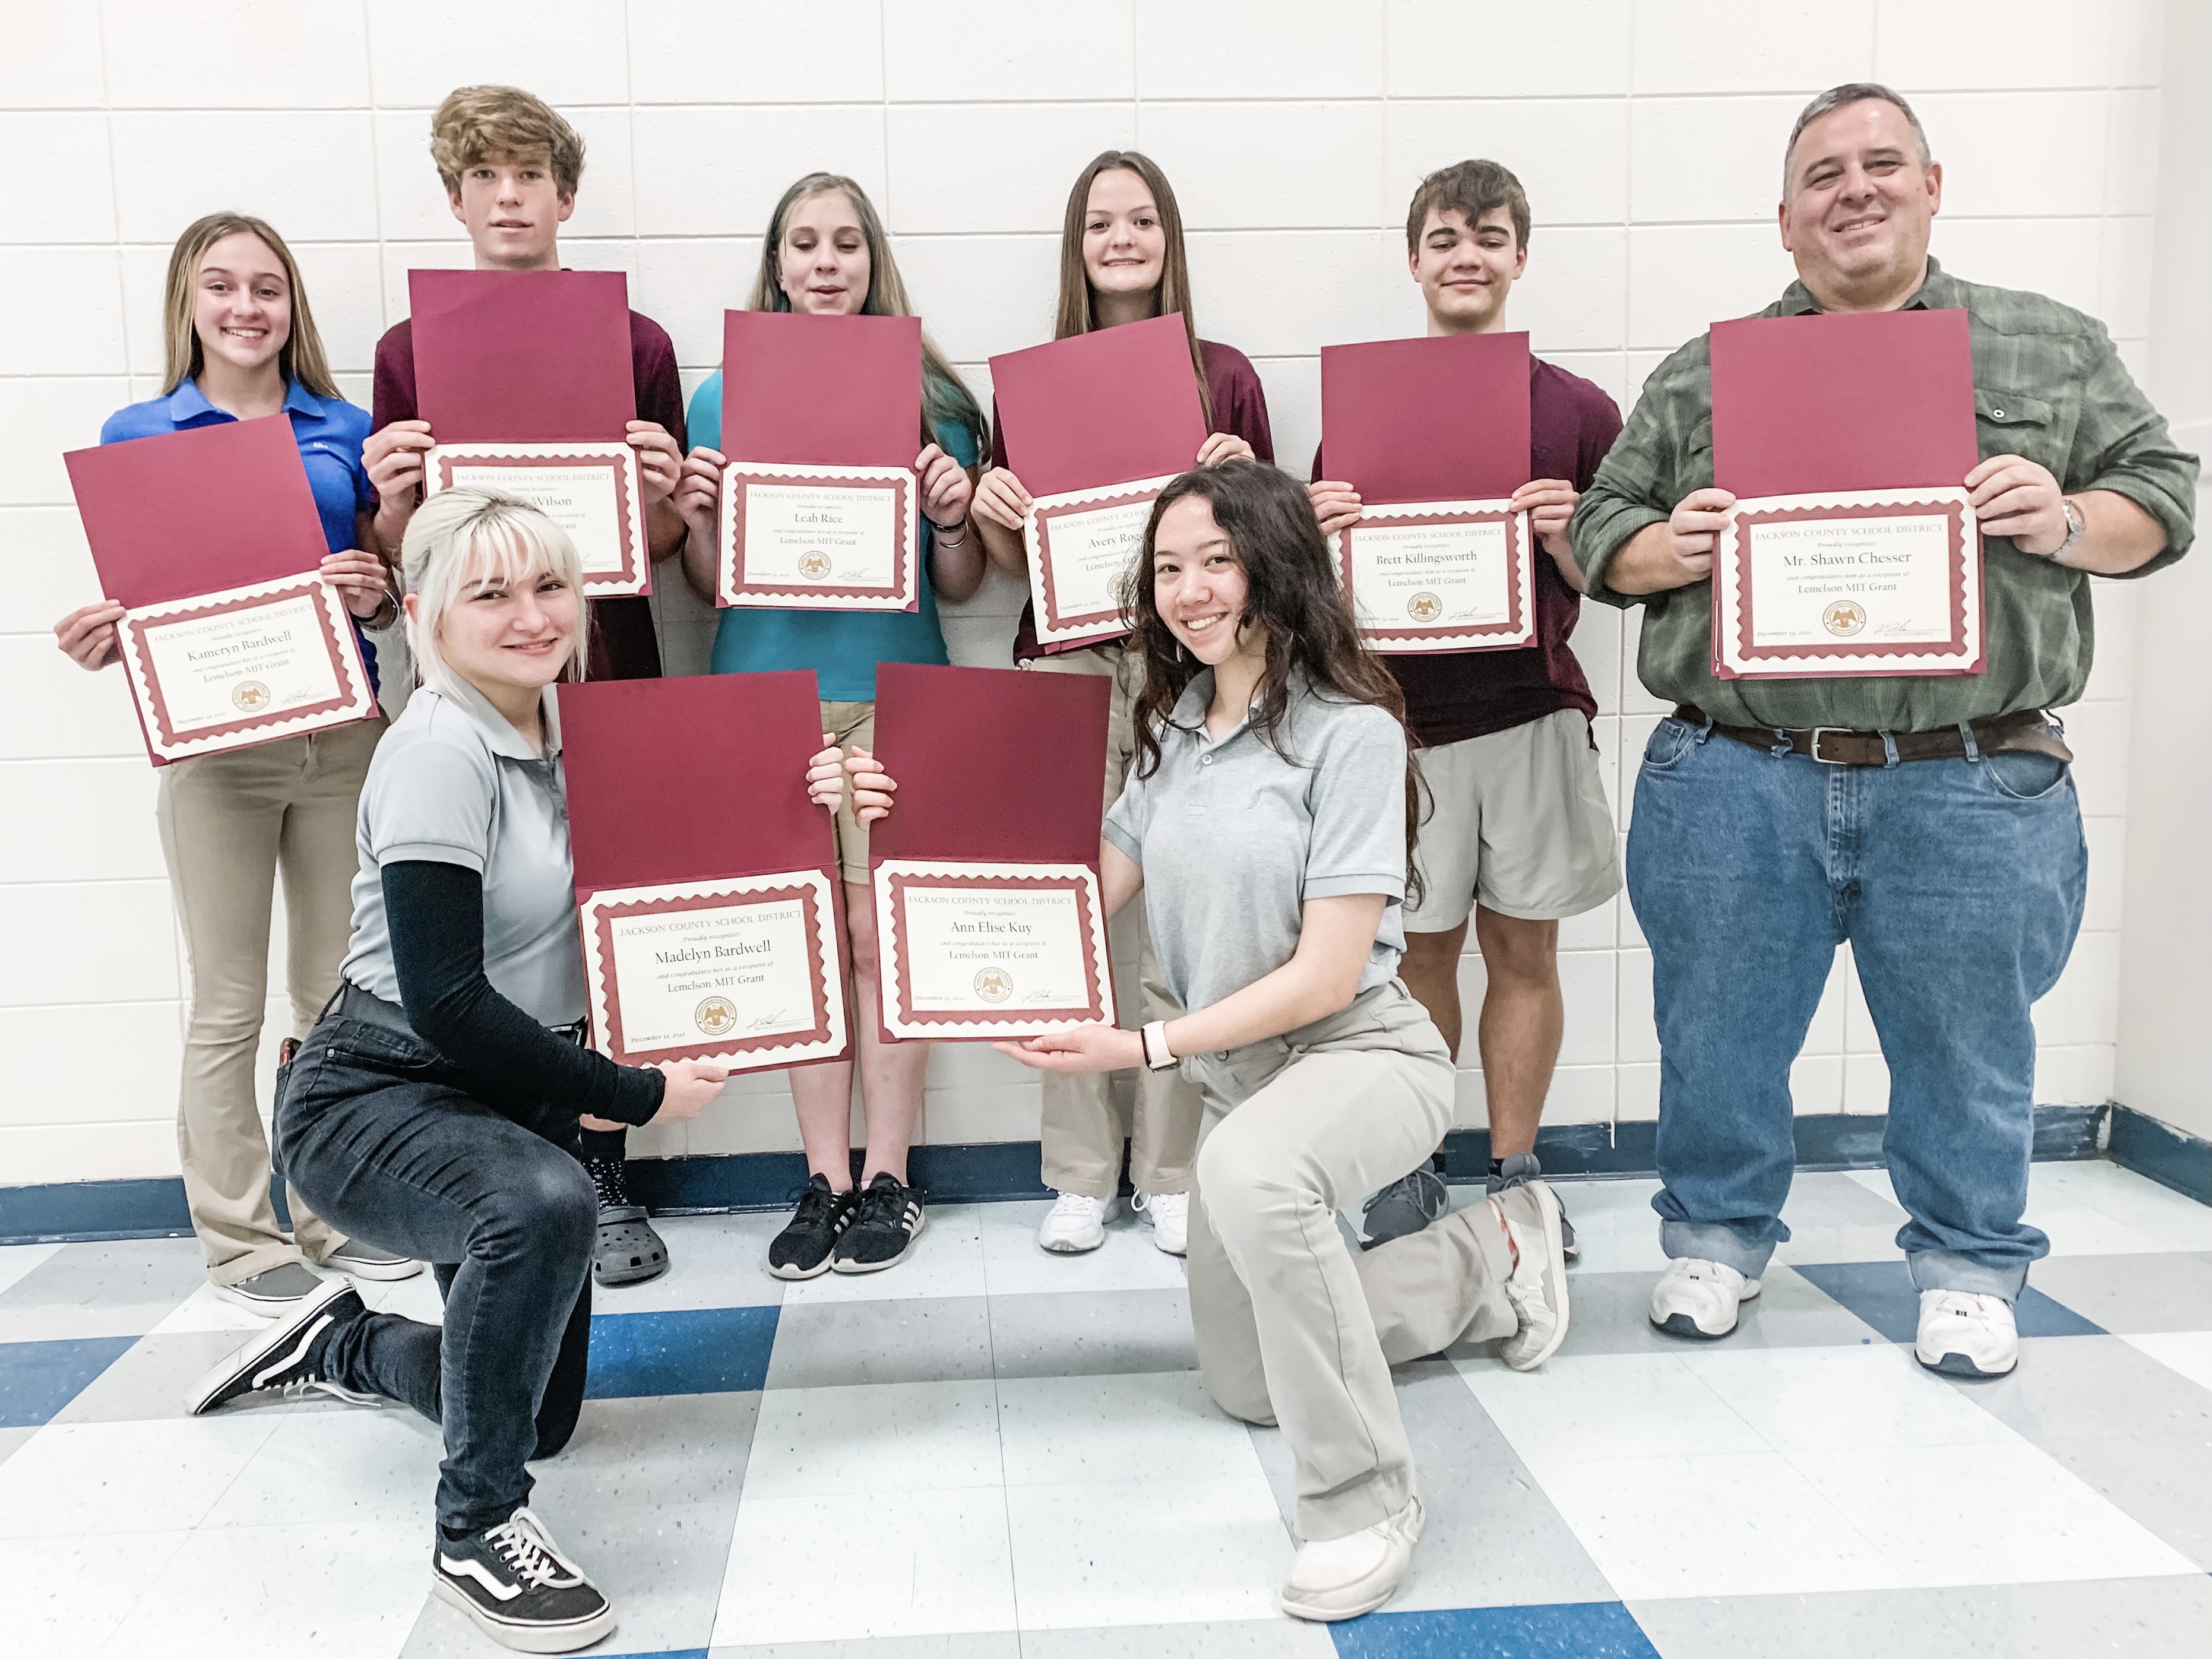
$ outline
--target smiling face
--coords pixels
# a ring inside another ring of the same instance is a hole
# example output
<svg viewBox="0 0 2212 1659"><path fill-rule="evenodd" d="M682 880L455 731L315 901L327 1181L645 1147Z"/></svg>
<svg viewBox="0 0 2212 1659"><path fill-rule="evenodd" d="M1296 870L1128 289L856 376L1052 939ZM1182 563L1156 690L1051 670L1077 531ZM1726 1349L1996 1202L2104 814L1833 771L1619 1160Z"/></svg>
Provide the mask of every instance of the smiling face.
<svg viewBox="0 0 2212 1659"><path fill-rule="evenodd" d="M481 554L456 587L437 623L438 648L448 668L498 703L501 690L536 691L560 678L575 650L583 612L577 589L541 565L536 565L507 580L488 569ZM415 616L418 596L408 596L410 616Z"/></svg>
<svg viewBox="0 0 2212 1659"><path fill-rule="evenodd" d="M283 262L259 236L238 231L210 245L199 264L194 293L194 325L205 358L221 358L244 370L259 370L276 360L291 336L292 291Z"/></svg>
<svg viewBox="0 0 2212 1659"><path fill-rule="evenodd" d="M860 313L870 292L873 268L868 241L856 207L842 190L827 190L793 204L787 213L779 246L778 281L794 311L814 314L853 315Z"/></svg>
<svg viewBox="0 0 2212 1659"><path fill-rule="evenodd" d="M483 158L461 171L459 192L448 198L451 210L469 231L478 269L523 270L558 269L557 234L574 210L575 197L561 191L547 155Z"/></svg>
<svg viewBox="0 0 2212 1659"><path fill-rule="evenodd" d="M1418 246L1409 256L1409 268L1425 295L1431 335L1491 331L1502 325L1510 289L1525 270L1528 251L1516 237L1510 208L1502 205L1484 212L1472 227L1458 208L1430 210Z"/></svg>
<svg viewBox="0 0 2212 1659"><path fill-rule="evenodd" d="M1847 309L1869 296L1899 303L1917 285L1925 265L1933 217L1941 207L1941 165L1923 162L1918 142L1903 110L1881 99L1864 99L1831 111L1807 125L1790 150L1778 221L1784 247L1793 254L1801 279L1826 308Z"/></svg>
<svg viewBox="0 0 2212 1659"><path fill-rule="evenodd" d="M1202 664L1215 667L1238 653L1265 658L1265 636L1243 623L1249 593L1248 575L1226 533L1216 521L1212 503L1202 495L1179 497L1163 513L1155 534L1152 577L1155 607L1176 641Z"/></svg>
<svg viewBox="0 0 2212 1659"><path fill-rule="evenodd" d="M1115 167L1097 173L1089 188L1084 226L1082 251L1086 278L1098 294L1150 294L1160 287L1165 270L1167 235L1159 209L1142 177L1133 170Z"/></svg>

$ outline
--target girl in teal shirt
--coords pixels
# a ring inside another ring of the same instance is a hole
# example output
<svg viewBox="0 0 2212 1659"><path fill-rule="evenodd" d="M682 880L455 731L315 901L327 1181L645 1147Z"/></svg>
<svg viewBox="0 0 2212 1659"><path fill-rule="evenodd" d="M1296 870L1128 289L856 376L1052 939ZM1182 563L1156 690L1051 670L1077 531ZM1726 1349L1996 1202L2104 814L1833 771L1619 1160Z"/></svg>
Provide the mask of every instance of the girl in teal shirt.
<svg viewBox="0 0 2212 1659"><path fill-rule="evenodd" d="M907 1154L921 1104L927 1044L879 1042L875 1018L878 963L866 832L847 801L836 817L848 944L860 1012L855 1020L867 1143L860 1186L852 1182L849 1157L850 1064L799 1067L788 1073L811 1177L793 1218L769 1247L769 1271L787 1279L876 1271L902 1261L925 1224L921 1195L907 1183ZM947 663L935 595L963 601L981 585L986 560L967 520L975 465L986 448L986 424L976 401L925 335L916 471L923 520L918 607L910 612L728 608L720 610L711 665L715 673L810 669L817 675L825 734L850 752L872 750L876 665L880 662ZM851 179L815 173L787 190L770 219L750 308L823 314L913 314L875 209ZM717 509L724 455L704 446L690 452L675 500L690 526L684 566L693 587L710 601L715 594ZM719 372L701 386L689 407L690 432L720 434L723 381Z"/></svg>

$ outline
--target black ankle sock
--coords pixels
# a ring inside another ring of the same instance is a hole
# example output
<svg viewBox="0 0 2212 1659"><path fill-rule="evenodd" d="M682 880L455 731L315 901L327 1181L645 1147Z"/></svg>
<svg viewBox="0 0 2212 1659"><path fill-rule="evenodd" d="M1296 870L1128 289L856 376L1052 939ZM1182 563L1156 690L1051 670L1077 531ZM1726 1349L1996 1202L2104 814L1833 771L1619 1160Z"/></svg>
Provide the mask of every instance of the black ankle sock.
<svg viewBox="0 0 2212 1659"><path fill-rule="evenodd" d="M585 1128L580 1130L580 1155L586 1161L605 1160L620 1163L626 1158L626 1128L606 1131Z"/></svg>
<svg viewBox="0 0 2212 1659"><path fill-rule="evenodd" d="M441 1523L438 1529L442 1539L449 1542L459 1542L473 1535L473 1530L466 1528L453 1528Z"/></svg>
<svg viewBox="0 0 2212 1659"><path fill-rule="evenodd" d="M1491 1177L1501 1177L1504 1173L1504 1160L1494 1157L1489 1159L1487 1173Z"/></svg>

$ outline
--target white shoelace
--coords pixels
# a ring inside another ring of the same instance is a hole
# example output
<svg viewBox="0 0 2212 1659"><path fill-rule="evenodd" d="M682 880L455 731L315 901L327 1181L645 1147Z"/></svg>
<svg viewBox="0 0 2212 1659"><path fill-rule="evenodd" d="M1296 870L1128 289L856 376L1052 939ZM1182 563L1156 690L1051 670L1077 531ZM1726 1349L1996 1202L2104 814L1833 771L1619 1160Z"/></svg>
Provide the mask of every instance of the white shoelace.
<svg viewBox="0 0 2212 1659"><path fill-rule="evenodd" d="M562 1557L528 1510L518 1510L507 1522L485 1531L484 1540L498 1551L516 1577L532 1589L544 1589L581 1575Z"/></svg>
<svg viewBox="0 0 2212 1659"><path fill-rule="evenodd" d="M1104 1200L1078 1194L1062 1192L1058 1196L1048 1219L1095 1219L1104 1207Z"/></svg>

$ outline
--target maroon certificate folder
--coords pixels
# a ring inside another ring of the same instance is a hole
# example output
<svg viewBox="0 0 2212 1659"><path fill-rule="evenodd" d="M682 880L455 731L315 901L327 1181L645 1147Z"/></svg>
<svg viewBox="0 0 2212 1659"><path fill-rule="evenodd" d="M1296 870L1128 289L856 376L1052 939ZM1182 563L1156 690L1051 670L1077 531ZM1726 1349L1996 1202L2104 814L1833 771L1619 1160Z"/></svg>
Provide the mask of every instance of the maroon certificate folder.
<svg viewBox="0 0 2212 1659"><path fill-rule="evenodd" d="M885 1039L1000 1040L1115 1016L1097 873L1109 685L1100 678L887 663L878 665L876 752L897 786L892 812L872 826L870 852L882 969L881 1028Z"/></svg>
<svg viewBox="0 0 2212 1659"><path fill-rule="evenodd" d="M561 685L557 696L593 1046L624 1065L697 1058L745 1071L845 1058L849 1053L835 843L829 814L806 796L808 760L823 747L813 673L787 672Z"/></svg>
<svg viewBox="0 0 2212 1659"><path fill-rule="evenodd" d="M1322 349L1323 471L1359 490L1363 518L1335 536L1337 559L1363 636L1374 648L1395 653L1522 648L1535 641L1534 541L1526 514L1512 510L1510 498L1530 477L1530 362L1526 333L1495 333L1377 342Z"/></svg>
<svg viewBox="0 0 2212 1659"><path fill-rule="evenodd" d="M921 447L921 325L915 318L726 312L720 447L724 458L718 602L725 606L912 611L918 608L919 504L913 465Z"/></svg>
<svg viewBox="0 0 2212 1659"><path fill-rule="evenodd" d="M650 592L650 562L635 453L625 440L627 423L636 416L626 278L620 271L416 270L409 275L419 413L436 441L426 461L426 489L431 495L459 484L495 488L531 501L568 532L582 559L587 594L633 594Z"/></svg>
<svg viewBox="0 0 2212 1659"><path fill-rule="evenodd" d="M1723 678L1967 674L1984 670L1981 547L1964 480L1978 459L1968 318L1963 309L1738 319L1711 326L1714 479L1738 499L1716 550L1713 579L1713 672Z"/></svg>
<svg viewBox="0 0 2212 1659"><path fill-rule="evenodd" d="M327 728L377 713L354 629L337 593L318 574L326 540L288 416L201 427L69 453L64 458L104 593L127 611L118 627L122 660L152 760L157 764Z"/></svg>

